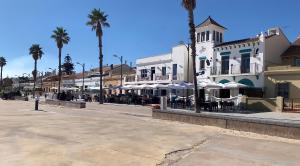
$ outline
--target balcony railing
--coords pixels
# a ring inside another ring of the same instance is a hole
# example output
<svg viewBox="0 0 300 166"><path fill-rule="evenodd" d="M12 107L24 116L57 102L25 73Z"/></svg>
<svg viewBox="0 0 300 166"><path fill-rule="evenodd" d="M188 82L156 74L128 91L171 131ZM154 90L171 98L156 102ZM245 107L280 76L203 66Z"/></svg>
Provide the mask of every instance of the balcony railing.
<svg viewBox="0 0 300 166"><path fill-rule="evenodd" d="M125 82L135 82L136 80L135 81L136 76L126 76L125 78Z"/></svg>
<svg viewBox="0 0 300 166"><path fill-rule="evenodd" d="M153 74L152 76L142 77L140 75L134 76L126 76L125 78L125 82L132 82L149 81L165 81L180 80L184 80L183 74L181 73L182 74L172 75L173 74L161 75Z"/></svg>
<svg viewBox="0 0 300 166"><path fill-rule="evenodd" d="M222 75L236 75L249 74L253 74L255 75L261 72L262 72L262 67L256 63L252 63L248 66L236 65L230 65L229 68L222 68L222 66L216 66L211 68L211 75L215 76Z"/></svg>

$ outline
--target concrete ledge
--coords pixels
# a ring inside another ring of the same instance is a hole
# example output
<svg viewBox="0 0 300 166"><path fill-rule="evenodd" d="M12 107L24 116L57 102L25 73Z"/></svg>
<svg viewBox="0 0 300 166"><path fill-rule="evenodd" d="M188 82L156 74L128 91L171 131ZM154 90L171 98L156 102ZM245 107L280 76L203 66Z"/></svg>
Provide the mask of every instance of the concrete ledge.
<svg viewBox="0 0 300 166"><path fill-rule="evenodd" d="M300 123L288 121L283 121L268 119L249 118L240 116L233 116L213 114L206 114L190 112L176 111L167 111L155 110L151 113L153 118L167 120L176 121L194 124L201 125L213 126L240 131L251 132L261 134L281 137L293 139L300 139Z"/></svg>
<svg viewBox="0 0 300 166"><path fill-rule="evenodd" d="M86 104L85 102L73 101L62 101L58 100L46 99L45 104L54 105L69 107L74 108L86 108Z"/></svg>

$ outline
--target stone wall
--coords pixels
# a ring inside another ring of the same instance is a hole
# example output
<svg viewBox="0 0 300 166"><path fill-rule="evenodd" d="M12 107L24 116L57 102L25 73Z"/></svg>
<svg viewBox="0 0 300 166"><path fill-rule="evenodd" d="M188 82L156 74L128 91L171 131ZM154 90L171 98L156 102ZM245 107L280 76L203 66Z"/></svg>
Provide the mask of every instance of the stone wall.
<svg viewBox="0 0 300 166"><path fill-rule="evenodd" d="M63 101L48 99L46 99L45 104L53 105L62 106L76 108L86 108L86 104L85 102L73 101Z"/></svg>
<svg viewBox="0 0 300 166"><path fill-rule="evenodd" d="M152 112L152 117L158 119L168 120L194 124L201 125L214 126L229 129L241 131L250 132L267 135L276 136L287 138L296 139L300 139L300 124L294 123L283 122L265 119L260 119L241 117L237 117L215 114L205 114L189 112L172 111L166 111L156 110Z"/></svg>
<svg viewBox="0 0 300 166"><path fill-rule="evenodd" d="M272 98L252 98L244 96L243 97L242 101L243 109L256 111L269 112L282 112L283 110L283 99L282 97Z"/></svg>

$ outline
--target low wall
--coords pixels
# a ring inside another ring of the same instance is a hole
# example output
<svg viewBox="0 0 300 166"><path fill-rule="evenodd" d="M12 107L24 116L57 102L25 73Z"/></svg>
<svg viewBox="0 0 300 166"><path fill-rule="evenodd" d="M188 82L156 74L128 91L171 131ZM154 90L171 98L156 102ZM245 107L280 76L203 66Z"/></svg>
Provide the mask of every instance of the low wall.
<svg viewBox="0 0 300 166"><path fill-rule="evenodd" d="M167 111L155 110L151 113L153 118L167 120L176 121L194 124L201 125L214 126L222 128L236 130L240 131L251 132L261 134L281 137L293 139L300 139L300 123L291 123L278 121L267 119L260 119L241 117L235 117L216 114L204 114L176 111Z"/></svg>
<svg viewBox="0 0 300 166"><path fill-rule="evenodd" d="M271 112L275 112L277 108L276 99L260 98L247 98L247 110L265 111Z"/></svg>
<svg viewBox="0 0 300 166"><path fill-rule="evenodd" d="M46 99L45 104L54 105L69 107L76 108L86 108L86 104L85 102L73 101L62 101L58 100Z"/></svg>

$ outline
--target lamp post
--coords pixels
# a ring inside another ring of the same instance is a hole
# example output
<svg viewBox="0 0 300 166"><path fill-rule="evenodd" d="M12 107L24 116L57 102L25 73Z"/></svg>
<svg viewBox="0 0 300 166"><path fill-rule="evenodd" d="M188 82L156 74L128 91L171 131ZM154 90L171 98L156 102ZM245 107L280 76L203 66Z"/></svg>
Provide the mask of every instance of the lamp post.
<svg viewBox="0 0 300 166"><path fill-rule="evenodd" d="M50 87L51 85L50 91L50 93L53 86L53 79L51 79L51 83ZM56 69L50 68L48 69L52 71L51 77L52 75ZM56 76L56 73L55 74Z"/></svg>
<svg viewBox="0 0 300 166"><path fill-rule="evenodd" d="M40 72L38 71L39 74L41 74L41 85L40 83L42 92L43 94L43 76L44 76L43 72Z"/></svg>
<svg viewBox="0 0 300 166"><path fill-rule="evenodd" d="M187 72L187 80L189 83L189 61L190 57L189 59L190 55L190 43L187 44L187 45L182 41L180 41L180 44L184 45L186 48L188 53L188 57ZM189 90L187 90L186 93L186 105L187 103L187 102L189 94Z"/></svg>
<svg viewBox="0 0 300 166"><path fill-rule="evenodd" d="M121 82L120 87L124 86L123 85L123 56L119 56L115 54L113 56L119 59L121 63L121 81L120 79ZM120 90L120 94L122 94L122 90Z"/></svg>
<svg viewBox="0 0 300 166"><path fill-rule="evenodd" d="M85 64L84 63L82 64L78 62L76 63L81 66L82 66L82 74L83 72L82 81L82 96L84 93L84 89L85 91L84 84L84 80L85 74L84 76L85 72Z"/></svg>
<svg viewBox="0 0 300 166"><path fill-rule="evenodd" d="M23 84L23 91L26 85L27 86L27 82L29 82L30 85L30 74L27 74L27 73L23 73L23 76L25 80L24 80L24 82L23 82L24 84ZM27 75L27 77L28 79L25 79L25 75ZM26 92L26 96L27 96L27 92ZM25 91L26 91L26 90Z"/></svg>

